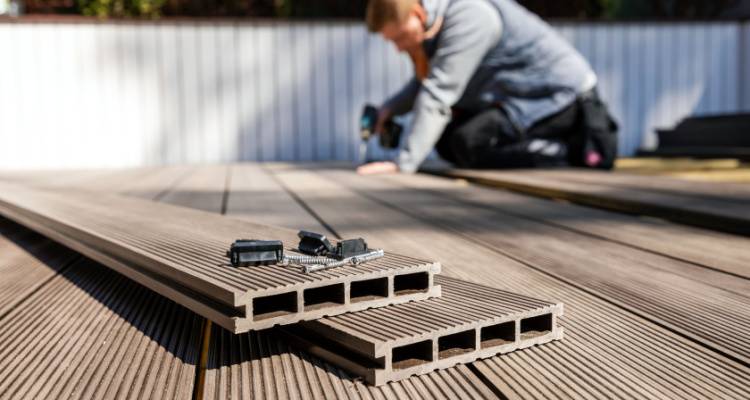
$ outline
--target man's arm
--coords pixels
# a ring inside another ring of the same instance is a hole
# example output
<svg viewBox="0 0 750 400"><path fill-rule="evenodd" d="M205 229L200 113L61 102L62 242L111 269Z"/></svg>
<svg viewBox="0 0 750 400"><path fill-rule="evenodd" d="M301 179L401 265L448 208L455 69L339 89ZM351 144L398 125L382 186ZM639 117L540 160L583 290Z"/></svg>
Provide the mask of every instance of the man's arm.
<svg viewBox="0 0 750 400"><path fill-rule="evenodd" d="M451 117L451 107L461 98L470 79L487 53L500 39L502 32L502 22L497 10L484 0L457 2L448 9L436 52L431 61L431 66L428 76L423 80L414 105L414 118L411 129L405 148L401 150L396 161L401 171L411 173L415 172L434 147Z"/></svg>
<svg viewBox="0 0 750 400"><path fill-rule="evenodd" d="M420 88L421 84L415 77L410 80L401 90L386 101L383 105L383 107L389 110L391 115L399 116L408 113L413 109L414 103Z"/></svg>

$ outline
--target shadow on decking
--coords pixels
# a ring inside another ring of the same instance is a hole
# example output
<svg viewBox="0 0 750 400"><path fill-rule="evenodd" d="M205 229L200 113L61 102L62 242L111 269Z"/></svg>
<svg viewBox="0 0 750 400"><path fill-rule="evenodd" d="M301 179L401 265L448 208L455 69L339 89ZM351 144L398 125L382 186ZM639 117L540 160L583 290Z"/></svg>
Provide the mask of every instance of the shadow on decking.
<svg viewBox="0 0 750 400"><path fill-rule="evenodd" d="M222 368L240 368L247 371L259 364L263 366L264 373L250 375L251 382L243 383L251 386L264 384L264 379L271 375L274 380L300 386L308 386L316 381L322 375L327 375L329 380L333 377L343 380L361 382L360 378L348 374L342 370L292 347L284 340L280 339L274 329L254 331L236 335L214 324L211 336L212 345L207 360L207 372L219 374ZM223 373L228 377L235 376L234 372ZM307 371L302 374L298 371ZM211 379L210 375L206 378Z"/></svg>
<svg viewBox="0 0 750 400"><path fill-rule="evenodd" d="M40 297L32 307L40 308L27 315L29 319L50 318L50 313L67 318L65 324L75 323L81 326L76 330L82 334L81 340L71 351L81 350L88 335L83 335L83 331L98 323L104 318L110 326L89 329L90 334L95 335L108 330L95 344L101 346L100 355L105 356L107 346L117 346L140 343L139 347L146 347L137 337L142 335L172 356L189 365L197 365L202 333L203 318L183 307L107 268L45 238L16 223L0 217L0 234L20 247L39 262L54 270L56 274L34 293L19 303L16 308L28 304L30 298ZM72 304L70 309L63 311L67 299L76 291L85 291L89 298ZM71 285L59 285L63 289L37 296L44 287L61 278ZM140 332L131 340L126 338L132 335L128 327L136 329ZM123 331L129 334L118 340ZM31 336L35 332L26 332ZM63 263L58 260L69 260ZM99 304L92 304L90 300Z"/></svg>

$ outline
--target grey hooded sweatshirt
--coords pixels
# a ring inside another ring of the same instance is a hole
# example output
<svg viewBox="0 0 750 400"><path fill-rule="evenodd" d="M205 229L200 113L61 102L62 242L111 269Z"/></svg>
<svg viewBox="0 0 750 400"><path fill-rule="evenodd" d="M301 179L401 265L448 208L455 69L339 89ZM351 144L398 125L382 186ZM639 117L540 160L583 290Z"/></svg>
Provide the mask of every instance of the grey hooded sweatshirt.
<svg viewBox="0 0 750 400"><path fill-rule="evenodd" d="M430 69L427 77L420 83L415 77L398 93L384 103L397 116L414 110L414 117L408 137L396 160L402 172L414 172L431 152L451 118L451 107L479 110L496 104L503 108L519 132L525 131L536 122L560 111L574 102L578 94L591 90L596 84L596 76L585 59L545 22L512 0L421 0L427 14L427 29L442 17L442 25L436 36L423 44L430 61Z"/></svg>

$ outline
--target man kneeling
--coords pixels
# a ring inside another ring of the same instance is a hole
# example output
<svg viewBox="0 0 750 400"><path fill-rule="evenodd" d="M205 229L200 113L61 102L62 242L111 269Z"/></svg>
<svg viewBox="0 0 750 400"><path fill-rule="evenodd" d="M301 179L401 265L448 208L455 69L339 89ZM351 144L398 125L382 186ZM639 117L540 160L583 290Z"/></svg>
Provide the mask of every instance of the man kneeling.
<svg viewBox="0 0 750 400"><path fill-rule="evenodd" d="M414 117L408 137L394 162L380 162L363 165L357 171L363 174L402 172L414 173L434 148L445 159L462 168L525 168L569 165L603 169L612 168L617 151L617 128L596 91L597 78L587 61L545 22L512 0L369 0L367 11L367 26L370 31L380 33L402 52L407 52L414 63L415 77L381 107L376 128L377 133L391 117L414 111Z"/></svg>

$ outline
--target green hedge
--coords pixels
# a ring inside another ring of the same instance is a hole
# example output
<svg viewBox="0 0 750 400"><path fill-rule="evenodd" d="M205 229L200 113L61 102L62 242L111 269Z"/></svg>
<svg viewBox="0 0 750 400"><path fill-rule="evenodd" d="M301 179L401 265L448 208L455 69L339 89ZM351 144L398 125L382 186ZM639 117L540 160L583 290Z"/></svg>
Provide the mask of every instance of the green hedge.
<svg viewBox="0 0 750 400"><path fill-rule="evenodd" d="M26 0L27 13L46 13L79 14L104 18L155 18L163 16L197 16L335 18L362 18L367 0L78 0L74 2L57 0ZM535 0L520 0L518 1L545 18L618 19L660 19L678 18L682 19L709 18L725 15L727 9L741 3L750 4L750 0Z"/></svg>

